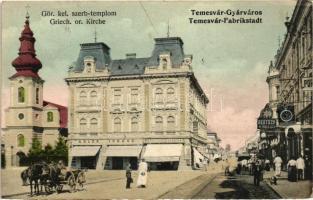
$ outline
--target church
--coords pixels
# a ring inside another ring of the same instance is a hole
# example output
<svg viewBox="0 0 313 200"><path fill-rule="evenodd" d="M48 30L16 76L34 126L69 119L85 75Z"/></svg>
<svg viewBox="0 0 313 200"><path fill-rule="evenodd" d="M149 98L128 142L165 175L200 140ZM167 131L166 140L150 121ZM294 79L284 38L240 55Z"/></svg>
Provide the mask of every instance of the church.
<svg viewBox="0 0 313 200"><path fill-rule="evenodd" d="M69 147L69 165L76 168L105 169L124 169L129 162L132 169L137 169L138 162L143 159L147 162L152 170L182 170L200 168L205 160L207 145L207 113L206 108L209 101L192 70L192 56L184 53L182 38L176 37L167 37L165 38L155 38L155 44L152 53L149 57L137 58L135 53L128 53L124 59L112 59L110 55L110 47L103 42L85 43L80 45L81 48L76 62L70 67L66 81L69 91L69 119L68 123L69 133L68 141Z"/></svg>
<svg viewBox="0 0 313 200"><path fill-rule="evenodd" d="M43 100L43 91L44 81L40 76L38 72L42 67L42 63L36 56L34 45L35 41L32 30L30 29L29 16L27 16L23 30L19 39L20 41L20 46L17 58L13 60L12 65L17 72L9 78L10 82L10 105L5 111L5 128L2 129L3 135L5 162L7 168L17 166L24 165L25 159L32 144L33 139L36 138L41 142L42 146L49 144L53 146L58 139L59 135L67 132L67 107Z"/></svg>

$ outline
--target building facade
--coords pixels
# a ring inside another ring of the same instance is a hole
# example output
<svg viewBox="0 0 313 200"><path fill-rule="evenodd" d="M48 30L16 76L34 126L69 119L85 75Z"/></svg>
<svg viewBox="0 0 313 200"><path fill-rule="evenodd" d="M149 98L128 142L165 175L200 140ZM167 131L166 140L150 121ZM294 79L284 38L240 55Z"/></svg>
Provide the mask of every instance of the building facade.
<svg viewBox="0 0 313 200"><path fill-rule="evenodd" d="M44 80L39 76L38 71L42 68L42 64L36 57L34 45L35 39L29 25L29 17L27 17L24 28L19 39L20 41L19 56L11 63L17 72L10 77L10 105L5 111L5 128L2 129L4 135L3 143L6 167L18 166L26 164L26 156L32 144L33 139L36 138L41 142L43 146L49 144L53 146L57 140L61 130L66 132L67 122L67 109L66 107L43 100L43 88Z"/></svg>
<svg viewBox="0 0 313 200"><path fill-rule="evenodd" d="M146 58L136 58L136 54L127 54L125 59L113 60L110 55L110 49L106 44L97 42L82 44L77 61L70 67L67 82L69 90L69 138L70 146L69 159L70 165L80 168L113 169L124 169L127 163L131 164L133 169L137 168L138 161L144 158L152 169L190 169L197 165L193 155L205 154L207 141L207 126L206 107L208 103L208 99L199 84L192 70L192 56L184 54L183 42L179 37L155 38L155 45L151 56Z"/></svg>
<svg viewBox="0 0 313 200"><path fill-rule="evenodd" d="M273 112L273 119L277 119L276 127L270 130L261 130L261 138L260 142L265 143L264 148L271 152L270 156L280 155L285 163L292 158L297 158L301 155L305 157L307 168L311 170L307 173L307 177L311 177L312 171L311 167L312 157L312 75L312 60L313 56L312 49L312 3L308 0L298 0L291 18L285 22L287 30L285 37L281 46L278 50L276 55L274 64L271 63L267 80L269 87L269 106Z"/></svg>

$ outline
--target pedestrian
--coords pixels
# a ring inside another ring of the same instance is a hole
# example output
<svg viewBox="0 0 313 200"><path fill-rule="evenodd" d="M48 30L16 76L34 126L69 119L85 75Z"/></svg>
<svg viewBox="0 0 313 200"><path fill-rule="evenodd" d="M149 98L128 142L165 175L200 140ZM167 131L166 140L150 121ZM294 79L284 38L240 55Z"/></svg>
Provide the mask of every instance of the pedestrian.
<svg viewBox="0 0 313 200"><path fill-rule="evenodd" d="M228 161L226 158L225 165L225 169L224 174L225 176L230 175L230 166Z"/></svg>
<svg viewBox="0 0 313 200"><path fill-rule="evenodd" d="M265 169L266 171L270 171L270 162L267 158L265 161Z"/></svg>
<svg viewBox="0 0 313 200"><path fill-rule="evenodd" d="M301 154L297 160L296 159L296 163L298 178L297 176L298 180L303 180L304 178L304 170L305 166L304 159L303 160L302 156Z"/></svg>
<svg viewBox="0 0 313 200"><path fill-rule="evenodd" d="M254 184L255 186L259 186L260 180L261 182L262 169L263 171L261 163L259 160L252 166L254 166L253 169L254 167L253 171L254 179Z"/></svg>
<svg viewBox="0 0 313 200"><path fill-rule="evenodd" d="M297 164L296 160L292 157L288 162L287 164L288 174L288 180L292 182L298 181L297 180L297 170L296 166Z"/></svg>
<svg viewBox="0 0 313 200"><path fill-rule="evenodd" d="M239 176L241 173L242 166L240 161L238 161L237 166L237 167L236 171Z"/></svg>
<svg viewBox="0 0 313 200"><path fill-rule="evenodd" d="M148 165L143 158L142 160L139 164L138 172L137 187L146 187L147 179Z"/></svg>
<svg viewBox="0 0 313 200"><path fill-rule="evenodd" d="M312 164L311 157L313 157L308 155L308 154L305 154L304 160L305 164L305 179L311 180L312 178Z"/></svg>
<svg viewBox="0 0 313 200"><path fill-rule="evenodd" d="M130 189L130 186L133 181L131 174L131 165L132 164L128 163L126 169L126 189Z"/></svg>
<svg viewBox="0 0 313 200"><path fill-rule="evenodd" d="M273 161L275 168L275 176L280 176L281 174L281 170L282 160L280 156L278 154Z"/></svg>

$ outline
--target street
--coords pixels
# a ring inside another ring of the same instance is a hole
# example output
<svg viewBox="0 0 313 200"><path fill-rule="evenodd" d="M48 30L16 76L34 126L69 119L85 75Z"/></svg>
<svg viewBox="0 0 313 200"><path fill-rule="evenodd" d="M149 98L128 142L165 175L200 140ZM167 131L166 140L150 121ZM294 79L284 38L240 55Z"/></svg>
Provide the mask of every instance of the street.
<svg viewBox="0 0 313 200"><path fill-rule="evenodd" d="M253 186L253 176L246 175L230 176L225 176L221 174L217 174L214 176L210 177L206 175L188 182L160 197L161 198L169 199L178 198L203 199L252 199L276 199L280 197L263 182L260 183L260 186ZM192 188L193 185L198 185L198 188Z"/></svg>

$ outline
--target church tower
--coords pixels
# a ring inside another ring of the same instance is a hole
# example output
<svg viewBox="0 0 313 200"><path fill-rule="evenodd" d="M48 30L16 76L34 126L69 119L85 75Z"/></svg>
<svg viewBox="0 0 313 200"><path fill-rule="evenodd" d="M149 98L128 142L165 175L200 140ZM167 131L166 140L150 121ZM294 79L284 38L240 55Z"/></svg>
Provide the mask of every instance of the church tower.
<svg viewBox="0 0 313 200"><path fill-rule="evenodd" d="M33 138L38 138L40 142L42 139L43 128L42 124L43 98L43 81L38 74L39 69L41 69L42 65L40 61L36 56L34 44L36 40L33 36L32 30L30 28L29 17L27 14L24 28L19 39L20 41L20 46L17 58L13 60L12 65L16 71L14 75L10 77L10 105L6 112L5 144L7 144L5 149L6 155L6 165L11 166L18 165L26 154L31 146Z"/></svg>

